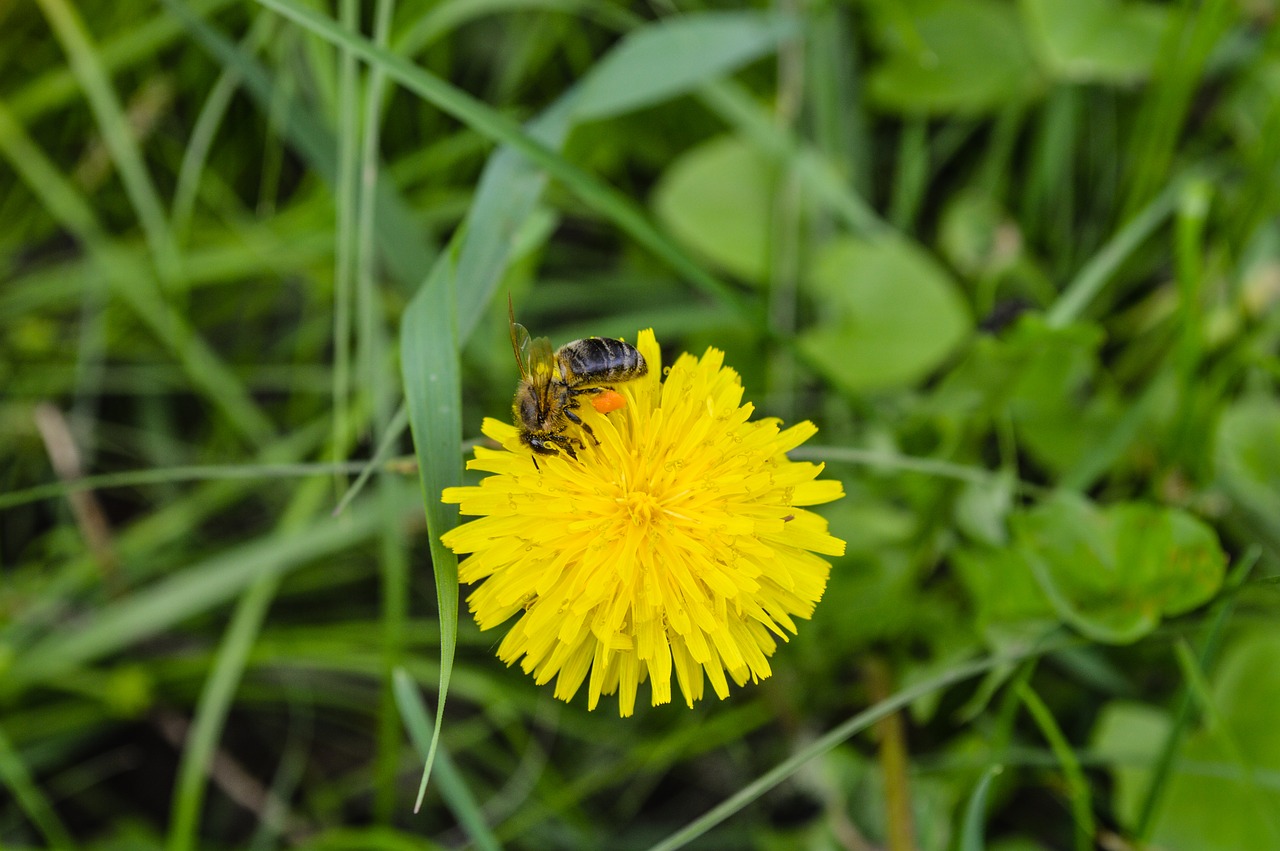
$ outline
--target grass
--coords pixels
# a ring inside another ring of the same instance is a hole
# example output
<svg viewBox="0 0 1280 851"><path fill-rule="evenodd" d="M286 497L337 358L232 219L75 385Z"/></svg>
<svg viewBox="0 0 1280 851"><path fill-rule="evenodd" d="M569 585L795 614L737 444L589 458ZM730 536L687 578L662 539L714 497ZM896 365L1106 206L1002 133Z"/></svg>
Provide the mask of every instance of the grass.
<svg viewBox="0 0 1280 851"><path fill-rule="evenodd" d="M165 0L161 4L43 1L0 11L0 650L0 846L18 848L663 848L692 847L1083 848L1103 843L1185 848L1267 847L1280 794L1280 738L1265 711L1280 695L1272 665L1280 569L1280 286L1280 39L1267 11L1221 0L1199 4L967 0L912 4L644 4L538 1ZM564 703L493 656L500 635L479 632L460 603L456 558L437 538L460 519L438 494L473 477L461 468L485 416L506 417L515 383L503 302L510 292L523 324L558 341L654 328L670 352L723 348L761 414L814 420L822 431L794 457L825 462L849 495L824 511L849 553L835 562L823 603L771 660L775 675L722 701L641 708L630 720Z"/></svg>

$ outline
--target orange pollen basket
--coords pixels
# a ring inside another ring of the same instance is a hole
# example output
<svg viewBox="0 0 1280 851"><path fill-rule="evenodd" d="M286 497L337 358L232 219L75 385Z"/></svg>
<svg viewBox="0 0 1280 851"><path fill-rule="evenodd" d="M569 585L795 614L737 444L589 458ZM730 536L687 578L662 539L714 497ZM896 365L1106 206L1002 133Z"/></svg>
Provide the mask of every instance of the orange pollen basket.
<svg viewBox="0 0 1280 851"><path fill-rule="evenodd" d="M591 401L593 406L599 413L604 414L620 409L626 405L626 401L624 396L615 390L606 390L592 397Z"/></svg>

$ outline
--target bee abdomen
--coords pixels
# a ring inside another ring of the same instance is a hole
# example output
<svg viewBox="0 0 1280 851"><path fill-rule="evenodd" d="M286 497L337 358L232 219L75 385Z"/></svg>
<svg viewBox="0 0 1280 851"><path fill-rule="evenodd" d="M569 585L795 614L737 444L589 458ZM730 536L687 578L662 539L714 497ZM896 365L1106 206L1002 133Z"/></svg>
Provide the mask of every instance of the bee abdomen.
<svg viewBox="0 0 1280 851"><path fill-rule="evenodd" d="M642 376L647 373L647 365L643 356L634 346L617 339L592 337L571 342L563 346L557 353L557 359L565 369L564 381L571 386L624 381Z"/></svg>

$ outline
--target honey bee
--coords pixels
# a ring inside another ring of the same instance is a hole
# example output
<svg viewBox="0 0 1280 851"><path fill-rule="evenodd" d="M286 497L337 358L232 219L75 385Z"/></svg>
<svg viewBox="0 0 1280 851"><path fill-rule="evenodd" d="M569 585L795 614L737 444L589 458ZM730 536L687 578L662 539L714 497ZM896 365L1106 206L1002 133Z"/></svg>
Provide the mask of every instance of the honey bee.
<svg viewBox="0 0 1280 851"><path fill-rule="evenodd" d="M635 347L621 340L592 337L573 341L553 351L547 337L531 338L527 330L515 321L513 306L508 298L511 343L522 379L513 400L513 412L521 440L533 450L535 468L537 455L557 455L563 452L576 460L575 446L585 448L583 441L567 432L571 424L580 426L595 443L600 444L591 428L576 412L580 396L587 395L600 399L602 404L595 406L604 414L621 406L622 398L609 384L642 377L649 371L644 357Z"/></svg>

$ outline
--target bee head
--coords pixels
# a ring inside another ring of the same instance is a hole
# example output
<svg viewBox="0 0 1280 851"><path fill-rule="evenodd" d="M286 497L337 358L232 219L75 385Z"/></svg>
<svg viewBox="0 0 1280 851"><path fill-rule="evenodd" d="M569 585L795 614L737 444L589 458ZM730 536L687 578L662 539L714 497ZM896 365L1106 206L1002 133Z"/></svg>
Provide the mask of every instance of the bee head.
<svg viewBox="0 0 1280 851"><path fill-rule="evenodd" d="M521 386L513 405L515 417L529 430L538 430L542 428L544 419L536 388L528 382Z"/></svg>

